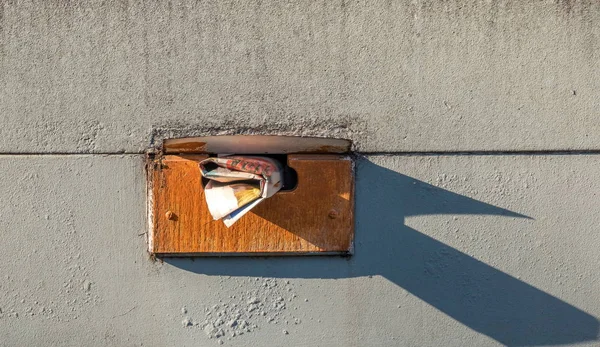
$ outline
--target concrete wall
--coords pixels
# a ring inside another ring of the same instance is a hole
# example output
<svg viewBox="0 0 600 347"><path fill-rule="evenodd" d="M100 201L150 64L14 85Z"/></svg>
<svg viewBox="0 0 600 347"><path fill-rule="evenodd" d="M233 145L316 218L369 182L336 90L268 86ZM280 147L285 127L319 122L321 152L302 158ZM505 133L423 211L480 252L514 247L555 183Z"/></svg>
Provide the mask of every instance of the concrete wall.
<svg viewBox="0 0 600 347"><path fill-rule="evenodd" d="M600 188L600 4L596 1L476 1L472 0L375 2L127 1L1 1L0 18L0 186L0 346L214 346L220 343L233 346L465 346L599 345L600 284L598 280L600 204L597 194ZM146 251L146 235L144 151L166 136L233 133L296 134L352 138L356 150L367 154L358 158L356 190L356 253L353 257L184 259L150 260ZM222 319L226 324L213 329L208 324ZM238 314L237 327L226 327Z"/></svg>

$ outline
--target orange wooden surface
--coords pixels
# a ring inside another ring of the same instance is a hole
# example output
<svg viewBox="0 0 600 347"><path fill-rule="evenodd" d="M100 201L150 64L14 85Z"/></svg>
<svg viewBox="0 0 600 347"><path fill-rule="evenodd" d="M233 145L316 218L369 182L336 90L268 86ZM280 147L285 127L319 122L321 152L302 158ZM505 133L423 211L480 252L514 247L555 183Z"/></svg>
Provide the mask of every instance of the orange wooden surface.
<svg viewBox="0 0 600 347"><path fill-rule="evenodd" d="M206 205L198 164L206 155L191 155L167 155L154 160L149 167L149 174L151 195L150 204L152 222L150 251L157 255L269 254L324 254L348 253L352 248L354 218L353 214L354 184L352 161L348 157L340 155L320 155L300 154L288 156L288 165L296 170L298 175L298 185L293 191L277 193L257 206L228 229L221 220L213 221Z"/></svg>

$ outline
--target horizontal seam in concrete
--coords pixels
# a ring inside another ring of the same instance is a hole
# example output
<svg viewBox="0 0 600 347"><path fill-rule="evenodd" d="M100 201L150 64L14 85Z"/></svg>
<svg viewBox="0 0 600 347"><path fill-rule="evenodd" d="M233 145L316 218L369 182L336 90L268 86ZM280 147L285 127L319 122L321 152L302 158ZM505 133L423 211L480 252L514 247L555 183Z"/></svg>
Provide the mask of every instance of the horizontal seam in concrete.
<svg viewBox="0 0 600 347"><path fill-rule="evenodd" d="M19 156L136 156L145 155L145 152L101 152L97 153L95 152L89 153L67 152L50 152L52 153L44 152L34 152L4 153L0 152L0 157L8 156L12 157Z"/></svg>
<svg viewBox="0 0 600 347"><path fill-rule="evenodd" d="M523 151L518 150L514 151L398 151L384 152L380 151L376 152L353 152L358 155L385 156L489 156L520 155L526 156L533 155L600 155L600 150L531 150ZM0 156L126 156L145 155L146 152L57 152L0 152Z"/></svg>

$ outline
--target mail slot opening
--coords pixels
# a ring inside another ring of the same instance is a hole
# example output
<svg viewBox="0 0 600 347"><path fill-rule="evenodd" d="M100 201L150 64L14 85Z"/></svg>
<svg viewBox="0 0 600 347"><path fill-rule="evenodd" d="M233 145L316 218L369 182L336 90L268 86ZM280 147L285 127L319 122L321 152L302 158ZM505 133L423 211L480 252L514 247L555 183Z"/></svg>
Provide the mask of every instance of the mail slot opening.
<svg viewBox="0 0 600 347"><path fill-rule="evenodd" d="M251 157L253 156L257 156L270 158L278 162L282 170L282 187L278 193L284 192L288 192L292 191L297 188L298 182L298 175L295 169L289 166L288 161L288 154L244 154L243 156ZM209 181L206 177L202 177L202 186L205 187ZM207 164L208 169L214 169L217 165L213 163ZM208 157L217 157L217 154L211 153ZM233 157L237 154L232 154Z"/></svg>

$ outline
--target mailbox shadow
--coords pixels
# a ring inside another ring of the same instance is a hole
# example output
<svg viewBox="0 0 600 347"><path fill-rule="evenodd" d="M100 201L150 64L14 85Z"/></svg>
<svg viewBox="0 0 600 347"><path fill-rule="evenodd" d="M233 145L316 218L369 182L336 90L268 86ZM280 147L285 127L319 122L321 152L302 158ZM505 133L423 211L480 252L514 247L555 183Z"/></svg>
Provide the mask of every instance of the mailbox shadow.
<svg viewBox="0 0 600 347"><path fill-rule="evenodd" d="M526 216L451 192L376 165L364 159L357 162L355 255L349 258L339 257L205 258L166 258L165 262L182 269L200 274L215 275L334 279L375 275L382 276L466 326L503 344L510 346L554 345L598 340L599 322L595 317L551 295L437 240L405 225L405 218L409 216L442 214L497 215L509 218L530 218ZM486 230L489 234L497 230Z"/></svg>

